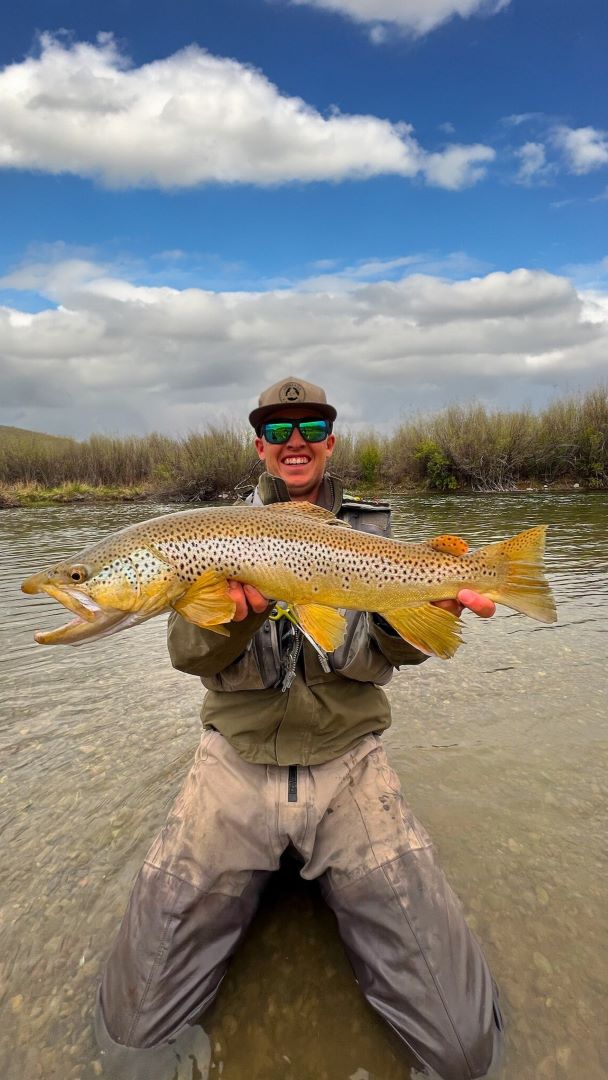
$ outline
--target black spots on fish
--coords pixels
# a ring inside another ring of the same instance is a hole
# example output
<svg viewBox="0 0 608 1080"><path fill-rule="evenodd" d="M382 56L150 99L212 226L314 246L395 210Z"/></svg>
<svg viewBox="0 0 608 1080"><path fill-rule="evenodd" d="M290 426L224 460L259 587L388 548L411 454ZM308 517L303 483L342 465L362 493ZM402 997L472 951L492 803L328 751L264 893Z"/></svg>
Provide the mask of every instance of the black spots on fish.
<svg viewBox="0 0 608 1080"><path fill-rule="evenodd" d="M134 567L127 561L121 558L115 558L94 576L101 582L111 582L117 575L124 576L129 580L135 581L136 577Z"/></svg>
<svg viewBox="0 0 608 1080"><path fill-rule="evenodd" d="M159 560L148 548L142 547L133 552L130 557L130 561L141 584L145 585L159 579L159 571L160 569L160 576L167 576L162 574L162 566L159 568Z"/></svg>

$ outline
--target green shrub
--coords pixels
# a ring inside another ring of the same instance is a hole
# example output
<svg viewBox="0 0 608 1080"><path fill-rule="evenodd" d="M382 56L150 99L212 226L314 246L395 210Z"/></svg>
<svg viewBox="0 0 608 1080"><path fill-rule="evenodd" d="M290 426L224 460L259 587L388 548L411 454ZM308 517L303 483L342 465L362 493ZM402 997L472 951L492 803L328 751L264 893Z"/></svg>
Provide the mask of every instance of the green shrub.
<svg viewBox="0 0 608 1080"><path fill-rule="evenodd" d="M361 478L362 482L367 485L373 485L378 482L380 475L382 464L382 454L379 445L375 442L369 442L360 447L359 454L359 462Z"/></svg>
<svg viewBox="0 0 608 1080"><path fill-rule="evenodd" d="M507 489L523 482L577 481L595 489L608 486L608 385L554 402L537 415L525 410L514 412L489 411L482 405L450 406L438 414L415 418L399 426L389 438L368 431L355 434L341 429L329 469L349 484L390 487L401 484L424 483L430 490L449 491L462 486L485 490ZM3 490L1 505L12 497L7 489L21 485L50 489L82 484L92 489L146 489L185 501L211 498L254 483L261 468L254 449L251 430L244 426L225 424L176 439L157 433L141 436L114 437L96 434L83 441L0 426L0 486Z"/></svg>
<svg viewBox="0 0 608 1080"><path fill-rule="evenodd" d="M426 484L430 489L438 491L447 491L456 489L458 485L456 478L453 473L453 464L436 443L428 440L419 445L414 452L414 458L420 464Z"/></svg>
<svg viewBox="0 0 608 1080"><path fill-rule="evenodd" d="M358 482L360 478L360 468L358 460L358 445L351 431L346 430L339 433L334 452L329 463L329 470L337 476L341 477L346 484L350 484Z"/></svg>

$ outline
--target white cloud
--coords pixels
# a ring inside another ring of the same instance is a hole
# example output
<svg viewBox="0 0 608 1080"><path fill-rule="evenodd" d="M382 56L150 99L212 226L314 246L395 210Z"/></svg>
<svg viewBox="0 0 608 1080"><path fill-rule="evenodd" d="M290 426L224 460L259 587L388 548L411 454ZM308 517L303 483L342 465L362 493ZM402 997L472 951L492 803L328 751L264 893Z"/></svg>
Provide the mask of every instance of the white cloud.
<svg viewBox="0 0 608 1080"><path fill-rule="evenodd" d="M512 152L521 162L515 181L528 186L542 183L562 172L582 175L608 164L608 132L589 126L574 128L557 122L555 118L543 113L531 112L503 117L502 123L508 127L517 128L524 125L531 125L538 132L536 139L528 141L518 148L513 148ZM553 208L568 205L578 200L568 198L552 203ZM552 161L549 156L552 150Z"/></svg>
<svg viewBox="0 0 608 1080"><path fill-rule="evenodd" d="M467 18L473 15L492 15L507 7L511 0L289 0L292 4L309 6L329 12L344 15L361 24L371 24L372 40L379 44L385 39L387 26L417 36L422 36L456 16Z"/></svg>
<svg viewBox="0 0 608 1080"><path fill-rule="evenodd" d="M399 280L360 281L355 273L378 274L381 262L368 260L355 266L350 289L334 290L321 278L316 289L294 287L266 292L223 292L143 286L114 274L111 267L77 259L22 267L0 281L0 288L37 289L58 306L32 314L8 307L0 308L0 422L83 436L94 430L182 432L222 416L244 418L260 388L293 371L325 386L343 415L377 426L397 421L406 408L438 408L451 401L484 400L499 407L544 402L558 391L582 388L604 380L608 335L608 295L605 289L579 292L569 279L541 271L522 269L453 281L415 272Z"/></svg>
<svg viewBox="0 0 608 1080"><path fill-rule="evenodd" d="M403 279L405 275L442 275L449 279L489 269L488 265L462 252L457 251L443 255L428 253L419 253L391 258L369 258L341 268L337 260L328 260L325 264L321 261L312 267L321 273L289 284L301 291L305 291L314 293L327 292L333 295L346 292L353 292L361 287L361 282L368 281Z"/></svg>
<svg viewBox="0 0 608 1080"><path fill-rule="evenodd" d="M547 164L545 147L543 143L533 142L527 142L515 151L515 155L520 161L520 166L516 178L517 182L526 186L543 181L551 171L551 167Z"/></svg>
<svg viewBox="0 0 608 1080"><path fill-rule="evenodd" d="M512 114L502 118L502 123L507 126L516 127L526 124L535 124L539 122L544 122L546 118L544 113L540 112L525 112L527 113L516 114Z"/></svg>
<svg viewBox="0 0 608 1080"><path fill-rule="evenodd" d="M379 24L374 24L369 31L369 37L372 43L372 44L379 45L385 44L389 37L389 33L385 25Z"/></svg>
<svg viewBox="0 0 608 1080"><path fill-rule="evenodd" d="M476 183L486 175L485 163L492 162L497 155L492 148L479 144L470 146L458 145L451 145L440 153L427 154L423 167L428 182L434 186L455 190L470 186Z"/></svg>
<svg viewBox="0 0 608 1080"><path fill-rule="evenodd" d="M411 125L363 115L321 114L299 98L284 96L261 72L233 60L215 57L193 45L162 60L133 68L109 34L102 34L96 44L76 43L70 46L47 34L41 37L41 53L0 71L0 168L34 169L97 178L111 187L149 186L188 187L207 182L269 185L294 181L335 181L389 174L411 178L427 176L429 182L453 189L475 183L484 173L474 162L491 160L495 154L488 146L449 146L441 153L428 154L416 141Z"/></svg>
<svg viewBox="0 0 608 1080"><path fill-rule="evenodd" d="M589 126L574 129L563 125L556 128L553 134L553 138L557 147L563 152L570 170L577 174L585 174L608 163L608 133Z"/></svg>

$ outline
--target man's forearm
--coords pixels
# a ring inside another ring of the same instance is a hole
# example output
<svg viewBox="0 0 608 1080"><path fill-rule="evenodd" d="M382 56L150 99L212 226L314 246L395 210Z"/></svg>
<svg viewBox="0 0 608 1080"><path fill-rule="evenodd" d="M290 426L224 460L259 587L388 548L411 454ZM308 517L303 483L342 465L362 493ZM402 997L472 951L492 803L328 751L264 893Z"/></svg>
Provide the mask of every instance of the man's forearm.
<svg viewBox="0 0 608 1080"><path fill-rule="evenodd" d="M199 676L208 676L216 674L230 665L244 652L252 637L267 618L268 610L259 614L251 612L244 621L228 623L229 636L227 637L197 626L176 613L170 614L168 626L168 649L173 666L180 671Z"/></svg>

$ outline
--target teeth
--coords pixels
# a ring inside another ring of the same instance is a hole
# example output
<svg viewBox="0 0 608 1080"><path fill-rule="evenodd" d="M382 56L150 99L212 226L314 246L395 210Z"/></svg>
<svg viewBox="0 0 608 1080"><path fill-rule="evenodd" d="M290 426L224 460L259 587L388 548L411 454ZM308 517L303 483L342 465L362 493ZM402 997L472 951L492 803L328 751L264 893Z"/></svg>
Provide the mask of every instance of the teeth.
<svg viewBox="0 0 608 1080"><path fill-rule="evenodd" d="M284 459L284 463L288 465L303 465L307 464L309 459L305 457L300 457L296 458L294 457L292 458L288 458Z"/></svg>

